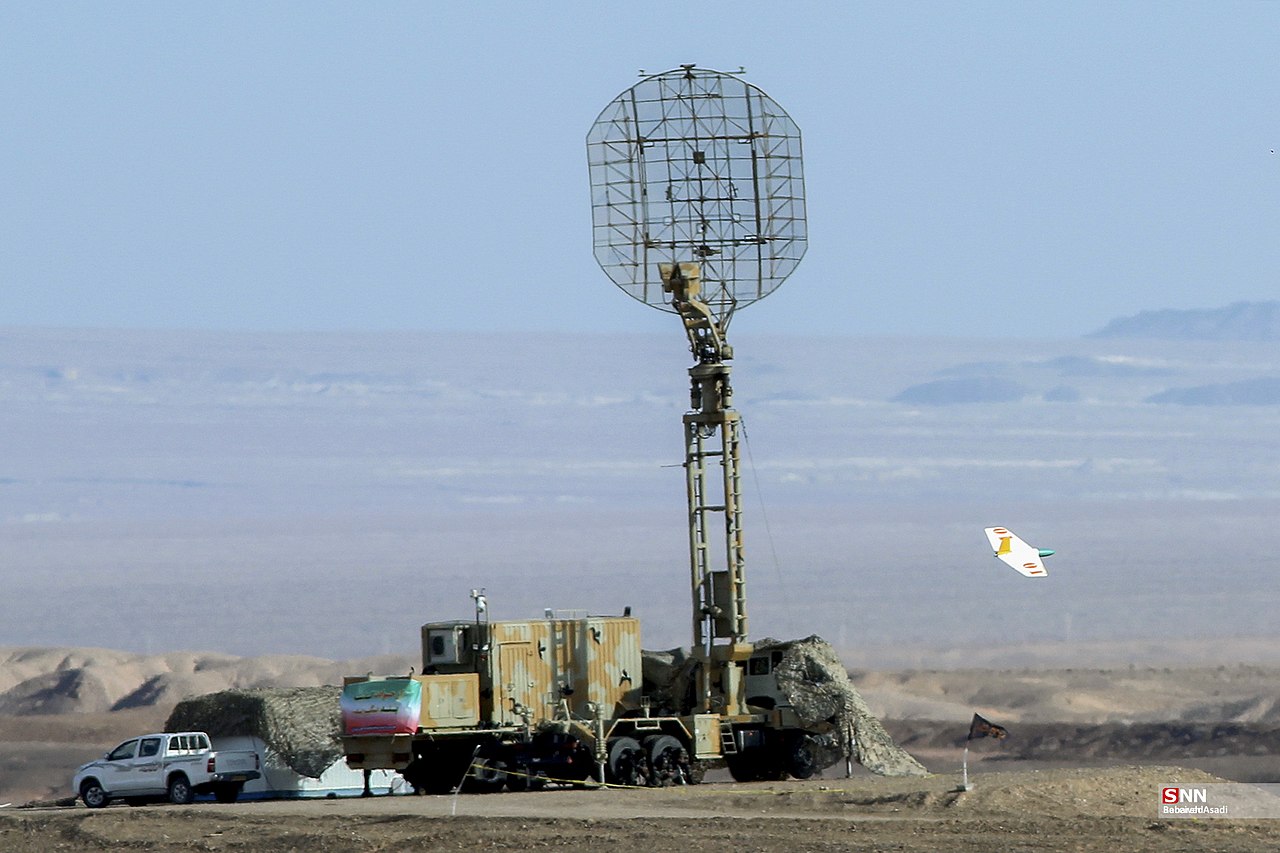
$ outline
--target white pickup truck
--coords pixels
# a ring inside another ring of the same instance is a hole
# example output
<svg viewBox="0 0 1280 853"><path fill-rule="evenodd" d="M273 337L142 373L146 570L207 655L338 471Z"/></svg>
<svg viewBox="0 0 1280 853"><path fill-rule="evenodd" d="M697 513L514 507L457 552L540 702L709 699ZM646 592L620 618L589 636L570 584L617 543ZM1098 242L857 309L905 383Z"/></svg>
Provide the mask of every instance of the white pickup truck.
<svg viewBox="0 0 1280 853"><path fill-rule="evenodd" d="M81 766L73 778L72 787L89 808L100 808L117 799L132 803L163 798L178 804L189 804L196 794L212 793L219 802L234 802L246 782L260 777L260 758L253 750L212 751L208 735L202 732L151 733L125 741L99 759Z"/></svg>

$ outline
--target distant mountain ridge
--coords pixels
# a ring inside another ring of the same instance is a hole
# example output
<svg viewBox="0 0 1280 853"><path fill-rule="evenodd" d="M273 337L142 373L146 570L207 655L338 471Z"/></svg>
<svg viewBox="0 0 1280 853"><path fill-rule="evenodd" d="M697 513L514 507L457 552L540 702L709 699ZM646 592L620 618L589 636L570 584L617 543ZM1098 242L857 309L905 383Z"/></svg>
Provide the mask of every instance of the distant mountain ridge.
<svg viewBox="0 0 1280 853"><path fill-rule="evenodd" d="M1132 316L1114 319L1102 329L1087 336L1093 338L1150 338L1172 340L1237 341L1267 342L1280 340L1280 301L1238 302L1222 308L1183 310L1170 309L1141 312Z"/></svg>

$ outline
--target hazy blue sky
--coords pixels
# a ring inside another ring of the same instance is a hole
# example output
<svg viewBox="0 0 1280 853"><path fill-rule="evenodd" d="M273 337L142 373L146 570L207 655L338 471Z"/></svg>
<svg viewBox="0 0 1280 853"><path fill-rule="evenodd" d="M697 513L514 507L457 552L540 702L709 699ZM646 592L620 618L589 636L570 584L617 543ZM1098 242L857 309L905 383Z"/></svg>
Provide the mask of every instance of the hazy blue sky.
<svg viewBox="0 0 1280 853"><path fill-rule="evenodd" d="M794 276L775 295L740 315L734 329L791 333L1074 336L1141 309L1209 307L1278 296L1280 227L1280 3L928 3L682 2L608 3L28 2L0 5L0 325L76 325L274 329L662 329L675 320L626 298L599 270L592 255L585 135L602 107L639 77L687 62L746 74L791 113L804 135L810 249Z"/></svg>

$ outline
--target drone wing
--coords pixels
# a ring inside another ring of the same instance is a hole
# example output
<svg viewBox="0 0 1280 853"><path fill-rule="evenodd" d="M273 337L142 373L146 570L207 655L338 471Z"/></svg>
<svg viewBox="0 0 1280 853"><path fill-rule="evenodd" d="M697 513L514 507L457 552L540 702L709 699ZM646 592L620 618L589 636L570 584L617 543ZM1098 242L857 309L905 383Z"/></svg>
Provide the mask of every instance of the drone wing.
<svg viewBox="0 0 1280 853"><path fill-rule="evenodd" d="M1032 578L1047 577L1047 573L1041 558L1041 551L1029 545L1007 529L1000 527L984 529L996 557L1023 575Z"/></svg>

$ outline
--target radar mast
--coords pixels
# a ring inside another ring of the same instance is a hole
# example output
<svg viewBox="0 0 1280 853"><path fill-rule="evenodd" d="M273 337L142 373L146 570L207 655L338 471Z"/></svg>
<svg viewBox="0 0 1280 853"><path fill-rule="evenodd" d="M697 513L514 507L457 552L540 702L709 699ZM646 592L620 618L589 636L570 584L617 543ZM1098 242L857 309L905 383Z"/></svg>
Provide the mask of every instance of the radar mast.
<svg viewBox="0 0 1280 853"><path fill-rule="evenodd" d="M634 299L680 316L692 354L689 411L683 416L694 653L701 660L698 688L702 710L744 715L743 672L752 651L748 630L739 461L740 415L732 406L731 349L725 334L735 311L771 294L800 262L807 245L799 128L774 100L738 75L683 65L677 69L649 76L620 94L601 113L586 138L591 182L595 257L612 281Z"/></svg>

